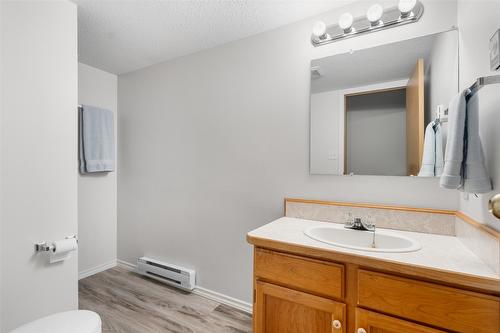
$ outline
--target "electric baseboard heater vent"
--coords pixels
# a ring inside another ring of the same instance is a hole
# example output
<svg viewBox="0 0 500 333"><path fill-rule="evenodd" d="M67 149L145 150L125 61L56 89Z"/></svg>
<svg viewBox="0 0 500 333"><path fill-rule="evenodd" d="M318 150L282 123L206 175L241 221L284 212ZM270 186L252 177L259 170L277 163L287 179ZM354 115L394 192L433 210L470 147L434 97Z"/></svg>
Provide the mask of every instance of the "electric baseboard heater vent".
<svg viewBox="0 0 500 333"><path fill-rule="evenodd" d="M147 257L142 257L137 260L137 270L139 274L147 276L173 286L186 290L193 290L195 286L195 271L193 270L166 263Z"/></svg>

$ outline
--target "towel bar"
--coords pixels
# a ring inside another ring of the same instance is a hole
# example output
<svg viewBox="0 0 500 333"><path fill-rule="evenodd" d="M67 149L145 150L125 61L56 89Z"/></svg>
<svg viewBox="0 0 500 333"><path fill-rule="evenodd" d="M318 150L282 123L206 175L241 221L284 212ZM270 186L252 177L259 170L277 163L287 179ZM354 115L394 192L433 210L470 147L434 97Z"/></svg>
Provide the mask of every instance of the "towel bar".
<svg viewBox="0 0 500 333"><path fill-rule="evenodd" d="M469 91L466 96L470 97L475 94L478 90L487 85L495 84L499 84L500 82L500 75L495 75L491 76L480 77L469 87Z"/></svg>
<svg viewBox="0 0 500 333"><path fill-rule="evenodd" d="M500 82L500 75L495 75L491 76L479 77L468 89L466 96L468 98L472 97L475 93L483 87L487 85L495 84L499 84ZM444 112L448 113L448 108L446 108Z"/></svg>

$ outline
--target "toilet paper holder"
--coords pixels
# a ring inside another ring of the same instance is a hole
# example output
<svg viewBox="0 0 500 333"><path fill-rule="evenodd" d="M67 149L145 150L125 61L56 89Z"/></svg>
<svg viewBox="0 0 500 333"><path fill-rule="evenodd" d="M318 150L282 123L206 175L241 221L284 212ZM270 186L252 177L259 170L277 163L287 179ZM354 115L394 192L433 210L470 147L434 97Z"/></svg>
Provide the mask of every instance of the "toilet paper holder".
<svg viewBox="0 0 500 333"><path fill-rule="evenodd" d="M39 242L34 244L35 252L52 252L56 249L55 248L52 242L48 242L46 241L44 242ZM65 239L70 239L74 238L78 243L78 240L77 235L73 235L65 237Z"/></svg>

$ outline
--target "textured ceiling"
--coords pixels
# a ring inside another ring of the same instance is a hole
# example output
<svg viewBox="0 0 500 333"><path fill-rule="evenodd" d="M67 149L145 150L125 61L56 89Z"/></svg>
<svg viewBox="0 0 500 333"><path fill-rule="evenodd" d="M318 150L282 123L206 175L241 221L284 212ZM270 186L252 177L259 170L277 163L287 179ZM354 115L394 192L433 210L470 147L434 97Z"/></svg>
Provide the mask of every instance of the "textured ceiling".
<svg viewBox="0 0 500 333"><path fill-rule="evenodd" d="M113 73L120 74L229 42L295 22L347 4L355 1L330 0L165 0L73 0L78 6L79 60L84 63Z"/></svg>

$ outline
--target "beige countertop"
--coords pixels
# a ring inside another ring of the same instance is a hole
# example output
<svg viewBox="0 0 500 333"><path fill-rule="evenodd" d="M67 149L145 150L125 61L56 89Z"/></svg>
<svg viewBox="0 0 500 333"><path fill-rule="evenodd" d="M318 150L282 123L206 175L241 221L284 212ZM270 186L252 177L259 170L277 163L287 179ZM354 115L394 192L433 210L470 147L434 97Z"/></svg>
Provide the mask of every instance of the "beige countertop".
<svg viewBox="0 0 500 333"><path fill-rule="evenodd" d="M305 229L315 226L338 226L342 228L341 224L283 217L265 225L248 233L248 239L252 243L252 239L260 239L300 246L335 253L348 254L390 262L415 266L475 276L483 278L496 279L500 280L500 277L472 252L456 237L385 229L379 229L411 238L419 242L423 248L415 252L401 253L388 253L364 251L335 246L312 239L304 234Z"/></svg>

